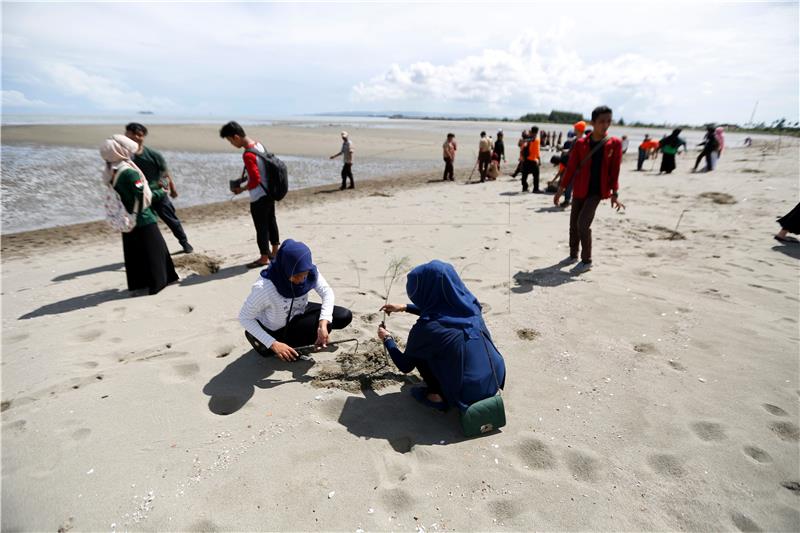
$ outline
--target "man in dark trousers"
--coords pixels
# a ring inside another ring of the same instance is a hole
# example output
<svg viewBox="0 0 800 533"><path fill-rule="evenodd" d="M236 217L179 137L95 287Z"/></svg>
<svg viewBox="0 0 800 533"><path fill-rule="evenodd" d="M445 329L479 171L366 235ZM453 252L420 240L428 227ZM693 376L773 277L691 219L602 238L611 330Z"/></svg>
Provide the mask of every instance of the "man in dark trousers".
<svg viewBox="0 0 800 533"><path fill-rule="evenodd" d="M610 198L612 207L618 210L625 208L618 198L618 180L622 155L622 147L620 139L608 136L607 133L612 121L612 110L606 106L599 106L592 111L592 133L577 140L571 152L567 166L558 189L553 199L554 204L558 207L560 198L567 186L574 181L569 234L570 255L568 261L572 262L577 261L580 249L581 262L572 271L577 274L590 270L592 266L592 238L591 225L597 208L601 200Z"/></svg>
<svg viewBox="0 0 800 533"><path fill-rule="evenodd" d="M352 171L353 155L354 150L348 134L346 131L341 131L341 137L343 142L340 151L329 158L333 159L342 154L343 159L343 166L341 172L341 177L342 181L340 190L345 190L347 181L349 177L350 183L349 189L354 189L354 180Z"/></svg>
<svg viewBox="0 0 800 533"><path fill-rule="evenodd" d="M170 199L178 196L176 187L167 167L165 160L161 154L143 144L148 131L146 127L139 123L132 122L126 125L125 132L126 136L139 144L139 150L134 156L132 160L146 176L150 190L164 189L170 193L162 196L157 201L154 197L151 207L170 229L182 247L184 253L193 253L193 248L189 242L176 213L175 208Z"/></svg>

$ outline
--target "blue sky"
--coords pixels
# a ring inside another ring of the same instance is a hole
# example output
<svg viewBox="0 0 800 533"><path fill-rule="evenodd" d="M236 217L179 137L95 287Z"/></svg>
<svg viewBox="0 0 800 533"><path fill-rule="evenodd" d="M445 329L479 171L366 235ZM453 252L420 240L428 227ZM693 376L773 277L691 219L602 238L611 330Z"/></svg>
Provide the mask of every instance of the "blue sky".
<svg viewBox="0 0 800 533"><path fill-rule="evenodd" d="M586 113L603 102L627 120L682 122L746 122L758 100L757 121L798 120L798 3L666 2L579 2L520 3L225 3L3 3L2 93L3 113L78 114L122 114L147 109L166 115L192 115L265 117L351 110L398 110L516 117L524 113L565 109Z"/></svg>

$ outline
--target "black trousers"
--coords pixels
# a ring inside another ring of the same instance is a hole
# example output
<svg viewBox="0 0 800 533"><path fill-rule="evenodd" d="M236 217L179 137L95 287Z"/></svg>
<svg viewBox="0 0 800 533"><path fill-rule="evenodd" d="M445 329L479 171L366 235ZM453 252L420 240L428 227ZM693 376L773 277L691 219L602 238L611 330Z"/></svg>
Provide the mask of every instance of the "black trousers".
<svg viewBox="0 0 800 533"><path fill-rule="evenodd" d="M711 150L707 150L704 148L697 158L694 166L694 170L696 170L699 164L703 158L705 158L708 171L712 171L711 154Z"/></svg>
<svg viewBox="0 0 800 533"><path fill-rule="evenodd" d="M344 163L341 172L341 177L342 181L341 188L345 188L346 186L347 178L349 177L351 187L354 187L354 181L352 171L352 163Z"/></svg>
<svg viewBox="0 0 800 533"><path fill-rule="evenodd" d="M454 169L453 160L448 158L444 158L445 166L443 176L443 180L447 180L452 181L454 180Z"/></svg>
<svg viewBox="0 0 800 533"><path fill-rule="evenodd" d="M273 332L262 325L262 328L278 341L294 347L308 346L314 344L317 338L317 332L321 308L321 303L309 303L303 313L294 317L286 326ZM328 331L346 328L352 322L352 314L349 309L334 305L332 320L328 324ZM245 336L257 352L263 355L272 355L272 352L248 332L245 332Z"/></svg>
<svg viewBox="0 0 800 533"><path fill-rule="evenodd" d="M174 206L167 194L160 201L154 201L151 205L152 210L156 212L158 216L162 219L169 228L175 237L182 246L188 244L188 239L177 216Z"/></svg>
<svg viewBox="0 0 800 533"><path fill-rule="evenodd" d="M523 161L522 176L522 181L523 191L528 191L528 183L527 178L528 174L532 174L533 178L533 190L538 193L539 189L539 182L540 178L539 169L539 165L534 161L527 160Z"/></svg>
<svg viewBox="0 0 800 533"><path fill-rule="evenodd" d="M259 250L262 255L270 255L270 244L275 245L280 244L279 233L275 212L275 202L265 196L250 204L250 209L251 215L256 231L256 237Z"/></svg>

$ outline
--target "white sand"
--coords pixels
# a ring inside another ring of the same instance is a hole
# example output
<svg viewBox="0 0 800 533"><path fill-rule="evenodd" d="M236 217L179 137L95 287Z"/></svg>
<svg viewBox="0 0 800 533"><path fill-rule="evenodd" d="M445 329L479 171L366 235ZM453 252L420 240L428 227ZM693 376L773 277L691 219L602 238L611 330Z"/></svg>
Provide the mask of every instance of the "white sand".
<svg viewBox="0 0 800 533"><path fill-rule="evenodd" d="M314 387L310 380L322 368L332 368L336 353L316 354L317 365L263 359L250 350L235 316L257 273L237 266L255 257L254 233L244 203L238 218L194 223L186 227L198 252L219 259L222 270L213 276L191 277L153 297L127 297L118 235L3 258L2 417L2 530L399 530L736 530L799 530L798 493L781 485L798 481L798 262L800 247L782 247L772 240L776 217L792 208L798 196L798 145L762 160L758 149L728 151L717 173L690 175L686 158L675 175L636 174L630 157L623 164L621 199L629 208L619 215L602 203L594 224L596 269L576 278L557 265L566 255L568 213L550 209L551 196L516 195L519 185L506 177L483 185L433 184L387 196L331 196L278 214L282 235L309 243L340 304L354 310L354 324L333 337L373 339L384 289L384 272L392 259L407 257L413 265L435 258L451 261L485 306L486 319L507 362L507 427L497 434L471 440L461 438L456 413L438 414L417 405L400 385L356 393ZM389 319L389 329L403 338L414 321L404 314ZM697 197L704 192L730 193L737 203L728 205ZM686 239L665 240L684 211L678 230ZM403 281L392 292L392 301L405 302Z"/></svg>

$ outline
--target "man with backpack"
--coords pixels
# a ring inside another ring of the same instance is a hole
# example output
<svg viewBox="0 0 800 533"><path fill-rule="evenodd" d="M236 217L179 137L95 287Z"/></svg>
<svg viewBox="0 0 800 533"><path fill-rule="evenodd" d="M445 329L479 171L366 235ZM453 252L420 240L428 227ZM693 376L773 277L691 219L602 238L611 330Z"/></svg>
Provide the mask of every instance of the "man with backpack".
<svg viewBox="0 0 800 533"><path fill-rule="evenodd" d="M279 233L275 212L275 200L281 200L268 193L273 188L266 185L268 179L278 180L278 175L269 175L270 161L273 155L268 153L261 143L248 137L241 125L234 121L230 121L220 129L220 137L224 138L234 147L243 149L244 173L247 179L243 186L232 187L232 193L237 194L247 190L250 197L250 212L256 231L257 242L260 254L259 258L245 265L249 268L259 268L267 265L277 252L280 244Z"/></svg>
<svg viewBox="0 0 800 533"><path fill-rule="evenodd" d="M579 248L582 262L572 271L578 274L592 269L592 237L591 226L597 208L601 200L611 198L611 207L618 210L624 209L624 205L618 201L618 180L622 155L621 140L615 137L606 136L612 120L612 110L606 106L599 106L592 111L592 133L577 140L572 150L558 190L554 196L553 203L557 206L566 186L574 182L573 198L570 219L569 239L570 251L568 261L573 262L578 260Z"/></svg>
<svg viewBox="0 0 800 533"><path fill-rule="evenodd" d="M347 178L349 177L350 183L349 189L354 189L354 180L352 172L353 154L353 149L352 144L349 139L349 134L345 131L341 131L341 137L343 142L340 151L329 158L333 159L342 154L343 159L343 166L341 172L341 176L342 182L340 190L344 190L346 187Z"/></svg>
<svg viewBox="0 0 800 533"><path fill-rule="evenodd" d="M132 122L126 125L125 132L126 137L138 143L139 148L132 158L133 163L143 172L148 182L150 189L154 191L164 191L170 193L156 196L150 207L166 224L179 242L184 253L192 253L193 249L182 227L170 198L176 198L178 194L173 180L168 170L164 157L158 152L144 145L144 140L148 132L147 128L139 123Z"/></svg>

